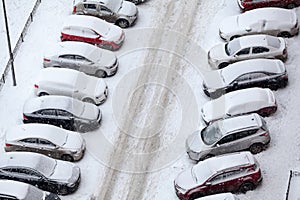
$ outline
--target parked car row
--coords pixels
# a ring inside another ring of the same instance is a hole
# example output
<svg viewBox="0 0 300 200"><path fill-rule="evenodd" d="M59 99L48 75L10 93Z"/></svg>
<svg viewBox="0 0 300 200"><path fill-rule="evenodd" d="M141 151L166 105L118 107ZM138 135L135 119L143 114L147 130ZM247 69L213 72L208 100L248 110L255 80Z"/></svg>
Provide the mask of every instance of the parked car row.
<svg viewBox="0 0 300 200"><path fill-rule="evenodd" d="M103 78L115 75L118 69L119 62L115 54L111 50L118 50L124 42L125 34L122 28L132 26L138 17L138 9L133 3L121 0L103 0L99 1L83 0L74 5L73 15L67 17L64 22L61 33L61 42L56 43L46 51L43 60L43 66L34 83L34 93L37 97L28 99L23 106L23 124L14 126L7 130L4 137L5 141L4 148L6 152L0 155L0 199L19 199L30 200L34 199L59 200L59 195L65 195L73 193L78 189L81 178L80 168L74 162L82 159L86 148L85 140L80 133L91 131L100 127L102 116L102 112L98 106L104 103L108 97L108 88ZM146 0L132 0L136 5Z"/></svg>
<svg viewBox="0 0 300 200"><path fill-rule="evenodd" d="M269 116L277 111L277 102L273 91L287 86L288 82L288 76L286 68L283 62L288 58L286 37L292 37L299 33L298 21L295 11L282 8L259 8L273 5L279 7L286 7L290 8L300 5L300 2L292 1L265 1L237 0L242 11L251 10L238 15L226 18L220 23L219 36L226 42L213 47L208 53L208 61L213 71L203 73L203 92L212 99L203 105L200 113L205 126L188 136L186 140L186 151L190 159L199 163L180 173L174 181L174 185L177 196L182 200L203 199L238 199L231 193L240 192L245 193L250 190L254 190L259 185L263 179L259 164L253 155L261 152L268 147L271 140L270 132L263 117Z"/></svg>

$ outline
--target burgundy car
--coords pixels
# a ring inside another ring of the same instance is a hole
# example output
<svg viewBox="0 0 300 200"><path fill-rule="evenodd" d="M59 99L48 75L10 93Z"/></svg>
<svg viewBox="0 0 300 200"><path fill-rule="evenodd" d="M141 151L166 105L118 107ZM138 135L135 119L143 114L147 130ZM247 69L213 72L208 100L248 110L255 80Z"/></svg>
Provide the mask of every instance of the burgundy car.
<svg viewBox="0 0 300 200"><path fill-rule="evenodd" d="M296 7L300 5L300 0L237 0L239 6L241 10L241 11L245 11L257 8L268 7L276 7L287 8L291 8L289 9Z"/></svg>
<svg viewBox="0 0 300 200"><path fill-rule="evenodd" d="M249 152L240 152L238 153L225 154L223 155L214 157L200 162L196 165L178 175L174 182L176 193L179 198L183 200L190 200L207 195L225 192L240 192L244 193L255 188L262 180L262 176L261 171L257 162L253 155Z"/></svg>

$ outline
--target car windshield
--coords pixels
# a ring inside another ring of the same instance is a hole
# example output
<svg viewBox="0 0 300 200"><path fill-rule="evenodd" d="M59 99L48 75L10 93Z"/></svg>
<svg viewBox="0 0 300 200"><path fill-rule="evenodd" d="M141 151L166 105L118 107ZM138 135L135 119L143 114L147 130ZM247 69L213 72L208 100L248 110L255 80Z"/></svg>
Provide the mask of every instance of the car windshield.
<svg viewBox="0 0 300 200"><path fill-rule="evenodd" d="M84 112L85 106L85 104L83 102L74 100L75 101L72 101L71 109L73 114L78 117L82 115L81 114Z"/></svg>
<svg viewBox="0 0 300 200"><path fill-rule="evenodd" d="M210 125L201 132L201 136L203 141L206 145L211 145L215 143L217 141L222 137L222 133L221 131L218 123L214 123Z"/></svg>
<svg viewBox="0 0 300 200"><path fill-rule="evenodd" d="M271 46L278 49L280 46L280 40L278 38L274 37L266 36L267 38L267 42L268 46Z"/></svg>
<svg viewBox="0 0 300 200"><path fill-rule="evenodd" d="M107 7L108 8L114 12L116 13L122 8L123 0L106 0L106 4L105 4Z"/></svg>
<svg viewBox="0 0 300 200"><path fill-rule="evenodd" d="M76 82L75 88L79 90L79 92L80 92L86 89L88 81L86 77L87 77L85 74L81 73L79 73L77 77Z"/></svg>
<svg viewBox="0 0 300 200"><path fill-rule="evenodd" d="M35 200L42 199L43 199L44 194L42 193L44 192L40 191L35 187L29 187L25 200L30 200L37 199Z"/></svg>
<svg viewBox="0 0 300 200"><path fill-rule="evenodd" d="M196 183L200 184L203 183L213 174L211 170L210 169L209 164L208 166L207 162L203 162L203 163L196 165L191 168L191 174Z"/></svg>
<svg viewBox="0 0 300 200"><path fill-rule="evenodd" d="M236 52L241 49L240 43L238 39L234 40L233 40L225 44L225 51L228 56L230 56L234 54Z"/></svg>
<svg viewBox="0 0 300 200"><path fill-rule="evenodd" d="M36 170L43 174L44 176L48 177L52 175L54 173L57 162L55 159L51 159L47 157L43 156L42 155L39 159L39 161L36 167Z"/></svg>

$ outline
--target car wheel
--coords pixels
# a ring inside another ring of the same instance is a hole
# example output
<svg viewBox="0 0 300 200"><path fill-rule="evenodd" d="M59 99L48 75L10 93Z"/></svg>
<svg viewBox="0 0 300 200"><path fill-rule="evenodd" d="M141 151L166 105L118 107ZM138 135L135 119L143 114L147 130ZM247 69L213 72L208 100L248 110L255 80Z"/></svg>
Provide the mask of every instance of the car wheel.
<svg viewBox="0 0 300 200"><path fill-rule="evenodd" d="M263 144L255 143L257 144L252 144L249 149L252 154L257 154L263 151Z"/></svg>
<svg viewBox="0 0 300 200"><path fill-rule="evenodd" d="M45 92L41 92L41 94L40 92L38 96L40 96L38 97L49 95L49 94Z"/></svg>
<svg viewBox="0 0 300 200"><path fill-rule="evenodd" d="M278 37L287 37L285 38L291 37L291 34L288 32L285 31L280 33L279 32Z"/></svg>
<svg viewBox="0 0 300 200"><path fill-rule="evenodd" d="M277 90L279 88L278 84L272 83L268 85L268 89L269 88L272 90Z"/></svg>
<svg viewBox="0 0 300 200"><path fill-rule="evenodd" d="M103 78L107 77L107 73L106 72L102 70L98 70L96 73L96 76L102 78Z"/></svg>
<svg viewBox="0 0 300 200"><path fill-rule="evenodd" d="M69 194L68 188L65 186L60 186L59 188L59 192L58 193L62 195L66 195Z"/></svg>
<svg viewBox="0 0 300 200"><path fill-rule="evenodd" d="M122 28L126 28L129 27L129 22L128 21L124 19L121 19L117 21L116 24L117 25Z"/></svg>
<svg viewBox="0 0 300 200"><path fill-rule="evenodd" d="M288 4L287 7L288 9L292 9L296 7L296 5L292 3Z"/></svg>
<svg viewBox="0 0 300 200"><path fill-rule="evenodd" d="M220 69L221 69L226 67L230 64L225 62L224 63L220 63L218 67Z"/></svg>
<svg viewBox="0 0 300 200"><path fill-rule="evenodd" d="M95 101L93 99L89 98L84 98L83 101L84 102L95 104Z"/></svg>
<svg viewBox="0 0 300 200"><path fill-rule="evenodd" d="M65 154L61 156L61 159L65 161L73 162L74 160L72 156Z"/></svg>
<svg viewBox="0 0 300 200"><path fill-rule="evenodd" d="M240 191L242 193L246 193L248 191L254 190L255 188L254 184L250 182L246 182L244 183L240 186L239 192Z"/></svg>
<svg viewBox="0 0 300 200"><path fill-rule="evenodd" d="M84 124L80 124L78 128L78 131L83 133L88 132L89 128L88 125Z"/></svg>

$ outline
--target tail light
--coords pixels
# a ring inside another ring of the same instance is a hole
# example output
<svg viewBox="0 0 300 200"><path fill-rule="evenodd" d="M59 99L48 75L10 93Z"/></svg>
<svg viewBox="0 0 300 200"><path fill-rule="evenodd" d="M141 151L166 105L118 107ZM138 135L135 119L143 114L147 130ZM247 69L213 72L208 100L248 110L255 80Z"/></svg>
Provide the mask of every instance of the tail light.
<svg viewBox="0 0 300 200"><path fill-rule="evenodd" d="M34 84L34 88L38 89L40 87L36 84Z"/></svg>
<svg viewBox="0 0 300 200"><path fill-rule="evenodd" d="M43 58L44 62L50 62L50 59L44 58L44 60Z"/></svg>
<svg viewBox="0 0 300 200"><path fill-rule="evenodd" d="M76 6L74 6L73 9L73 13L76 13Z"/></svg>
<svg viewBox="0 0 300 200"><path fill-rule="evenodd" d="M23 120L28 120L28 117L27 119L26 115L23 114Z"/></svg>
<svg viewBox="0 0 300 200"><path fill-rule="evenodd" d="M259 136L268 136L268 132L264 133Z"/></svg>
<svg viewBox="0 0 300 200"><path fill-rule="evenodd" d="M288 79L288 75L284 74L286 75L282 75L281 78L284 79Z"/></svg>
<svg viewBox="0 0 300 200"><path fill-rule="evenodd" d="M5 146L8 147L13 146L10 144L6 143Z"/></svg>

